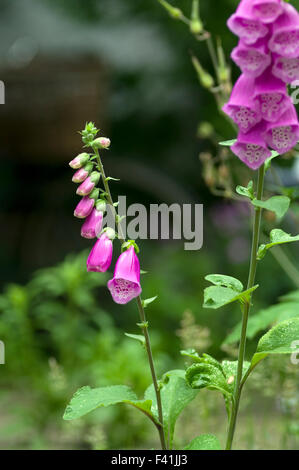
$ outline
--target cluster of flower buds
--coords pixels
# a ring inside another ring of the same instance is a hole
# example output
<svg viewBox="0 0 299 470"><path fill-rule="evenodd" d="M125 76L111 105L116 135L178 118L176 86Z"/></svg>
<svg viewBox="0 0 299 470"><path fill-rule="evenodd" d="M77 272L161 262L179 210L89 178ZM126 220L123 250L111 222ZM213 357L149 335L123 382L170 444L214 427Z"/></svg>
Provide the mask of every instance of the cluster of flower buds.
<svg viewBox="0 0 299 470"><path fill-rule="evenodd" d="M104 137L96 138L98 131L93 123L87 123L85 128L81 133L83 142L86 147L91 147L93 154L83 153L79 155L69 163L70 167L78 171L73 174L72 182L79 184L76 193L82 197L74 212L74 216L84 220L81 230L81 236L88 239L98 238L90 253L87 260L87 270L90 272L106 272L111 265L113 253L113 241L116 236L114 229L108 227L103 229L103 218L107 208L107 204L111 204L111 201L107 200L107 192L97 187L102 175L99 163L100 158L99 153L99 149L109 149L110 145L110 140ZM124 244L123 249L125 250L120 256L116 264L113 279L108 282L108 287L115 302L121 304L126 304L141 293L140 278L140 267L138 258L135 252L138 248L134 241L129 241Z"/></svg>
<svg viewBox="0 0 299 470"><path fill-rule="evenodd" d="M258 169L271 154L269 147L281 154L285 153L292 149L299 139L299 125L296 110L287 91L287 85L299 79L299 14L293 6L281 0L242 0L236 11L228 20L228 28L239 37L239 44L232 52L231 57L241 70L242 74L234 86L229 102L224 106L223 111L239 126L239 134L236 142L231 149L246 165L253 169Z"/></svg>

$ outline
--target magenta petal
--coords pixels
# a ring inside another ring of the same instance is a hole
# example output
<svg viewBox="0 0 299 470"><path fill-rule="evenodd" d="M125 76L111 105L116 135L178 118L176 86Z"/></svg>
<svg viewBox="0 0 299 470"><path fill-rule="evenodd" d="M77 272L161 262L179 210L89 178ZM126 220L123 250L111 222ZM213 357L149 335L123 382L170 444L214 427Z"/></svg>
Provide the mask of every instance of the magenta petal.
<svg viewBox="0 0 299 470"><path fill-rule="evenodd" d="M299 15L295 8L288 4L284 4L284 12L277 20L273 25L273 34L269 42L269 47L271 51L285 57L294 58L299 57Z"/></svg>
<svg viewBox="0 0 299 470"><path fill-rule="evenodd" d="M89 256L87 260L87 271L92 272L106 272L109 268L111 264L113 251L113 243L104 232L97 241L91 251Z"/></svg>
<svg viewBox="0 0 299 470"><path fill-rule="evenodd" d="M251 98L254 96L255 83L253 78L242 74L237 81L232 91L230 99L228 103L224 105L223 110L239 127L242 132L246 133L261 120L261 115L259 111L259 106L258 102Z"/></svg>
<svg viewBox="0 0 299 470"><path fill-rule="evenodd" d="M77 206L74 212L74 216L78 218L85 218L90 215L95 203L95 200L92 198L88 198L90 197L86 196L84 197L83 197Z"/></svg>
<svg viewBox="0 0 299 470"><path fill-rule="evenodd" d="M239 43L237 47L232 50L231 57L238 66L239 66L243 73L249 75L253 77L257 77L262 74L265 70L271 63L271 57L268 51L266 42L264 40L260 40L254 47L249 47L241 41Z"/></svg>
<svg viewBox="0 0 299 470"><path fill-rule="evenodd" d="M83 168L77 170L73 176L72 181L75 183L81 183L87 178L89 174L88 171Z"/></svg>
<svg viewBox="0 0 299 470"><path fill-rule="evenodd" d="M97 237L100 233L102 229L103 217L103 212L94 209L91 213L86 219L81 229L81 236L88 239L92 239Z"/></svg>
<svg viewBox="0 0 299 470"><path fill-rule="evenodd" d="M268 68L263 74L256 79L254 98L259 102L261 115L264 120L272 122L277 121L280 117L288 108L291 102L287 94L286 84L279 79L273 76L271 68Z"/></svg>
<svg viewBox="0 0 299 470"><path fill-rule="evenodd" d="M287 83L291 83L294 81L299 80L299 58L290 58L277 56L275 59L274 64L272 69L272 73L278 78L282 80Z"/></svg>
<svg viewBox="0 0 299 470"><path fill-rule="evenodd" d="M280 118L276 123L268 123L267 126L266 131L264 135L268 145L279 153L281 154L285 153L289 151L295 146L299 139L299 126L297 114L294 106L291 104L288 109Z"/></svg>
<svg viewBox="0 0 299 470"><path fill-rule="evenodd" d="M116 264L113 279L108 282L108 288L110 291L114 301L119 304L126 304L141 294L140 277L140 267L139 260L132 245L128 250L121 254Z"/></svg>
<svg viewBox="0 0 299 470"><path fill-rule="evenodd" d="M268 28L258 19L254 16L253 11L252 4L252 0L242 0L237 9L235 14L230 17L227 23L228 26L231 31L242 39L245 43L249 45L254 44L257 40L266 36L268 32Z"/></svg>
<svg viewBox="0 0 299 470"><path fill-rule="evenodd" d="M77 194L82 196L86 196L91 193L95 186L95 184L91 179L90 177L89 177L85 179L85 180L79 187L77 190Z"/></svg>
<svg viewBox="0 0 299 470"><path fill-rule="evenodd" d="M283 12L283 8L281 0L253 0L253 12L254 16L264 23L273 23Z"/></svg>
<svg viewBox="0 0 299 470"><path fill-rule="evenodd" d="M246 134L240 132L238 136L237 141L231 148L232 152L236 155L249 167L254 170L258 169L265 161L265 160L271 156L271 152L267 147L266 143L262 136L265 131L266 127L265 123L262 122L256 126L256 127Z"/></svg>

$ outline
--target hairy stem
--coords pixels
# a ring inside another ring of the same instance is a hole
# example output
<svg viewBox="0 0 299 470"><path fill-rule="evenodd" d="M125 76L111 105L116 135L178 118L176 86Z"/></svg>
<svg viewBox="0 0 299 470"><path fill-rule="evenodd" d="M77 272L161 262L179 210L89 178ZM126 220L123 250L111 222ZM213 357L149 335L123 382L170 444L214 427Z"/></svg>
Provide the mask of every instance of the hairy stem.
<svg viewBox="0 0 299 470"><path fill-rule="evenodd" d="M246 337L248 321L251 303L251 298L244 306L243 314L241 335L239 348L238 365L232 405L232 411L230 419L227 439L226 450L231 450L233 442L239 408L242 386L243 365L245 356L246 344ZM247 289L254 287L257 263L257 254L259 242L262 208L256 208L255 213L253 231L252 245ZM261 200L263 193L265 169L264 164L259 170L258 177L257 200Z"/></svg>
<svg viewBox="0 0 299 470"><path fill-rule="evenodd" d="M162 449L165 450L166 446L164 431L163 416L161 395L154 363L150 339L147 320L141 297L137 296L137 304L140 318L142 325L141 329L142 329L145 339L146 350L156 396L159 420L157 427L159 434ZM98 168L101 173L105 190L107 194L107 200L117 222L118 232L118 237L122 245L126 241L122 229L120 220L118 220L118 215L114 205L110 189L109 182L107 179L102 161L99 152L97 148L93 148L94 151L97 158Z"/></svg>

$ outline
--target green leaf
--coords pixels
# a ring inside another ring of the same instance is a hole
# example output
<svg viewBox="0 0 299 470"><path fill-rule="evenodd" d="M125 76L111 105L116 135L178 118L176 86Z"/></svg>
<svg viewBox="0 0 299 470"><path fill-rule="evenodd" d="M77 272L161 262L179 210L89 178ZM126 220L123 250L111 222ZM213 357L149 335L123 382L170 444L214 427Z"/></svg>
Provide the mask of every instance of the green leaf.
<svg viewBox="0 0 299 470"><path fill-rule="evenodd" d="M298 241L299 241L299 235L295 236L292 236L289 234L280 229L273 229L270 234L270 243L261 245L259 248L257 255L257 259L259 260L263 259L267 251L268 250L273 247L277 245Z"/></svg>
<svg viewBox="0 0 299 470"><path fill-rule="evenodd" d="M156 422L151 410L152 401L148 399L143 400L139 400L133 391L129 387L121 385L93 389L88 386L86 386L78 390L74 395L70 403L66 409L63 418L65 420L72 420L77 419L100 407L106 407L117 404L123 403L130 404L144 413L151 419Z"/></svg>
<svg viewBox="0 0 299 470"><path fill-rule="evenodd" d="M225 275L217 274L206 275L205 279L213 284L217 286L221 286L230 288L238 292L242 292L243 290L243 284L237 279L233 277Z"/></svg>
<svg viewBox="0 0 299 470"><path fill-rule="evenodd" d="M196 351L195 349L188 349L186 350L181 350L180 352L182 356L185 356L190 358L194 361L197 362L201 362L201 359L199 355Z"/></svg>
<svg viewBox="0 0 299 470"><path fill-rule="evenodd" d="M213 286L209 287L204 290L204 302L203 307L208 308L217 309L228 304L236 301L240 301L240 303L250 302L251 293L259 287L256 284L255 286L247 290L240 293L232 289L220 286Z"/></svg>
<svg viewBox="0 0 299 470"><path fill-rule="evenodd" d="M116 178L110 177L106 177L105 181L107 182L112 181L118 182L121 180Z"/></svg>
<svg viewBox="0 0 299 470"><path fill-rule="evenodd" d="M160 384L161 397L163 410L163 416L165 437L169 444L169 448L171 449L173 444L173 439L176 421L183 410L197 395L198 391L191 388L186 381L185 376L185 370L174 370L168 372L164 375ZM155 392L152 384L147 390L145 394L145 399L153 401L152 412L158 421L158 412Z"/></svg>
<svg viewBox="0 0 299 470"><path fill-rule="evenodd" d="M190 442L184 449L185 450L221 450L221 446L219 441L215 435L209 434L204 434L197 437Z"/></svg>
<svg viewBox="0 0 299 470"><path fill-rule="evenodd" d="M253 181L250 181L247 186L248 187L244 187L239 185L236 187L236 191L239 195L247 197L251 199L255 199L254 198Z"/></svg>
<svg viewBox="0 0 299 470"><path fill-rule="evenodd" d="M273 152L272 150L271 155L267 160L266 158L265 165L265 171L267 171L271 166L272 160L280 155L278 152L274 151Z"/></svg>
<svg viewBox="0 0 299 470"><path fill-rule="evenodd" d="M267 200L268 201L263 201L255 199L252 200L252 204L256 207L258 207L274 212L278 218L282 218L285 215L289 208L290 203L290 199L288 197L284 196L274 196Z"/></svg>
<svg viewBox="0 0 299 470"><path fill-rule="evenodd" d="M143 335L139 335L133 334L125 333L125 337L126 336L130 338L138 341L143 345L145 345L145 337Z"/></svg>
<svg viewBox="0 0 299 470"><path fill-rule="evenodd" d="M235 139L231 139L233 140L222 141L224 142L219 142L219 145L223 146L227 146L231 147L234 143L236 143L237 140Z"/></svg>
<svg viewBox="0 0 299 470"><path fill-rule="evenodd" d="M256 352L253 357L251 363L251 369L263 359L270 354L291 354L295 351L292 345L293 342L299 340L299 317L293 318L280 323L274 327L263 336L259 341Z"/></svg>
<svg viewBox="0 0 299 470"><path fill-rule="evenodd" d="M274 325L275 323L299 316L299 297L298 301L281 303L274 305L260 311L256 314L249 317L247 332L247 339L253 339L259 331L264 330L271 325ZM242 322L239 322L226 339L225 338L224 344L229 344L234 343L238 341L240 337Z"/></svg>
<svg viewBox="0 0 299 470"><path fill-rule="evenodd" d="M147 306L149 305L153 302L159 297L157 296L143 300L142 301L142 306L145 308L149 307Z"/></svg>

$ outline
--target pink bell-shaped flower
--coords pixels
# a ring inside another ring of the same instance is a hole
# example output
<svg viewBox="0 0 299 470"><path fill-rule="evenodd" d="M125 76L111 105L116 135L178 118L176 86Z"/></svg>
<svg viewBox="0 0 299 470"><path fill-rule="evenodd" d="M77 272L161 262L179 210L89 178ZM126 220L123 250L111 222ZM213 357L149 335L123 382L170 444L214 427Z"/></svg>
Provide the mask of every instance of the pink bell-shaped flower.
<svg viewBox="0 0 299 470"><path fill-rule="evenodd" d="M111 264L113 252L113 243L108 231L103 233L99 239L98 239L93 247L87 260L87 271L92 272L106 272L109 268Z"/></svg>
<svg viewBox="0 0 299 470"><path fill-rule="evenodd" d="M267 47L267 43L264 39L260 39L254 46L248 47L244 42L240 41L237 47L232 50L231 56L232 60L236 63L244 74L249 75L253 77L257 77L262 74L271 63L271 56Z"/></svg>
<svg viewBox="0 0 299 470"><path fill-rule="evenodd" d="M299 55L299 15L296 9L292 5L284 3L284 12L276 21L273 25L273 33L271 38L269 42L269 47L272 52L280 55L284 57L293 58L297 58Z"/></svg>
<svg viewBox="0 0 299 470"><path fill-rule="evenodd" d="M274 60L274 64L272 70L273 75L280 79L286 83L291 83L299 79L299 57L294 58L290 58L278 56L276 56Z"/></svg>
<svg viewBox="0 0 299 470"><path fill-rule="evenodd" d="M264 135L267 143L272 149L276 150L279 154L283 154L291 150L295 146L299 139L299 124L297 114L294 106L291 104L288 109L280 118L277 122L273 123L268 123L267 126L266 131Z"/></svg>
<svg viewBox="0 0 299 470"><path fill-rule="evenodd" d="M266 129L266 125L263 121L256 126L252 130L245 134L241 132L238 135L237 141L233 145L231 148L232 152L236 155L249 167L254 170L258 169L265 161L265 160L271 156L271 153L267 146L266 142L262 136Z"/></svg>
<svg viewBox="0 0 299 470"><path fill-rule="evenodd" d="M282 14L283 10L283 5L281 0L253 0L252 4L252 11L255 17L259 19L262 23L272 23Z"/></svg>
<svg viewBox="0 0 299 470"><path fill-rule="evenodd" d="M254 100L255 80L251 76L241 75L234 86L228 103L224 105L223 110L239 127L240 130L244 133L248 132L252 128L261 120L261 114L259 110L259 105L258 101Z"/></svg>
<svg viewBox="0 0 299 470"><path fill-rule="evenodd" d="M139 260L132 245L130 248L120 255L116 264L113 279L108 282L108 288L110 291L114 301L119 304L125 304L140 295L141 291L140 280L140 267Z"/></svg>
<svg viewBox="0 0 299 470"><path fill-rule="evenodd" d="M271 67L269 67L262 75L257 78L255 84L254 99L257 100L260 106L260 112L263 119L272 122L276 122L280 117L288 108L291 104L291 100L287 94L286 84L279 79L273 76Z"/></svg>
<svg viewBox="0 0 299 470"><path fill-rule="evenodd" d="M229 19L227 23L230 30L247 44L250 45L254 44L257 40L266 36L268 32L268 28L254 15L253 10L253 0L242 0L239 5L236 11Z"/></svg>

